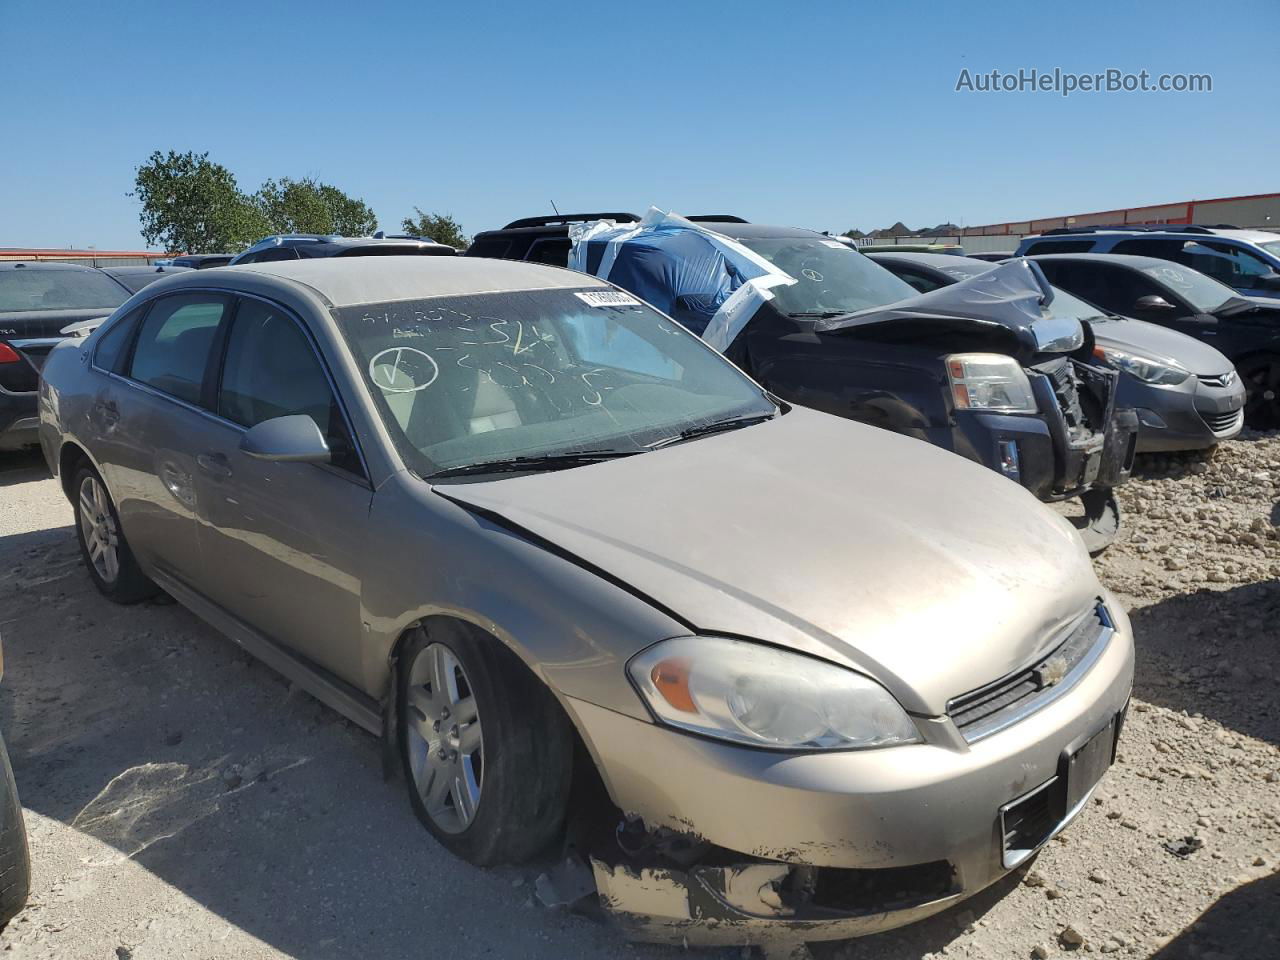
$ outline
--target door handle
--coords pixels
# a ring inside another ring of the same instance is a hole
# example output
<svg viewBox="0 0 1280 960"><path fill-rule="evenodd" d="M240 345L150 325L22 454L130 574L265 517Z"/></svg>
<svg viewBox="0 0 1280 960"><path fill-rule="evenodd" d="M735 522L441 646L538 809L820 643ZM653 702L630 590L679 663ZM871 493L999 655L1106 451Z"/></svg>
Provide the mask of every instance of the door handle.
<svg viewBox="0 0 1280 960"><path fill-rule="evenodd" d="M226 456L220 453L212 452L206 452L196 456L196 464L204 473L221 478L228 478L232 476L232 470Z"/></svg>

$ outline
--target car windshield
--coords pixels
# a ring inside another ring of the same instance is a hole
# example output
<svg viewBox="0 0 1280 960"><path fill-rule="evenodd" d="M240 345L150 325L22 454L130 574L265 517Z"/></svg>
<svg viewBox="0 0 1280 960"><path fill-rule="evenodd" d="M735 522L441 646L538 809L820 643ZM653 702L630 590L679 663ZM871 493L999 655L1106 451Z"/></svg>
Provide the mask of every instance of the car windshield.
<svg viewBox="0 0 1280 960"><path fill-rule="evenodd" d="M994 268L998 264L982 261L962 261L956 264L939 265L935 268L957 281L963 281L982 274Z"/></svg>
<svg viewBox="0 0 1280 960"><path fill-rule="evenodd" d="M453 296L344 307L334 311L376 404L405 461L420 477L513 458L627 455L642 452L724 422L772 416L778 409L760 388L691 333L628 294L598 287L575 290L555 289Z"/></svg>
<svg viewBox="0 0 1280 960"><path fill-rule="evenodd" d="M1262 250L1270 254L1274 257L1280 257L1280 240L1256 243L1256 246Z"/></svg>
<svg viewBox="0 0 1280 960"><path fill-rule="evenodd" d="M1087 320L1091 322L1105 321L1110 318L1104 311L1058 287L1053 287L1054 297L1048 308L1048 312L1052 315L1079 320Z"/></svg>
<svg viewBox="0 0 1280 960"><path fill-rule="evenodd" d="M916 290L888 270L841 242L817 237L747 238L738 241L797 280L796 284L774 287L775 305L787 315L817 316L849 313L890 304L919 295Z"/></svg>
<svg viewBox="0 0 1280 960"><path fill-rule="evenodd" d="M0 271L0 312L12 312L101 309L108 313L128 299L130 292L108 276L95 270L72 270L42 269L38 268L16 268Z"/></svg>
<svg viewBox="0 0 1280 960"><path fill-rule="evenodd" d="M1142 272L1171 289L1187 301L1200 313L1212 313L1224 305L1228 300L1239 297L1238 293L1230 287L1195 270L1170 261L1142 268Z"/></svg>

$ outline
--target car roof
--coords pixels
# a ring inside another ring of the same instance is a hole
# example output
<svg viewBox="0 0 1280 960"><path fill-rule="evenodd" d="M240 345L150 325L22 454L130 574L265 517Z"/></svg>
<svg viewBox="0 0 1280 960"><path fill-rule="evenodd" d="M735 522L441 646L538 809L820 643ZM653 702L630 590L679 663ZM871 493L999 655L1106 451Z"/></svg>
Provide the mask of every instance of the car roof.
<svg viewBox="0 0 1280 960"><path fill-rule="evenodd" d="M1231 238L1252 243L1274 242L1280 240L1280 233L1256 230L1230 228L1232 229L1215 229L1214 234L1219 236Z"/></svg>
<svg viewBox="0 0 1280 960"><path fill-rule="evenodd" d="M177 273L189 271L191 268L176 264L152 265L133 265L111 265L98 268L102 271L111 275L124 274L153 273Z"/></svg>
<svg viewBox="0 0 1280 960"><path fill-rule="evenodd" d="M50 270L88 272L101 273L98 268L81 264L47 261L20 261L0 261L0 268L32 270Z"/></svg>
<svg viewBox="0 0 1280 960"><path fill-rule="evenodd" d="M1028 254L1028 259L1040 261L1093 262L1103 264L1127 266L1133 269L1144 270L1160 267L1165 267L1174 262L1167 259L1125 254L1091 253Z"/></svg>
<svg viewBox="0 0 1280 960"><path fill-rule="evenodd" d="M350 258L323 258L246 264L209 271L186 271L148 287L147 291L175 291L187 286L236 288L239 282L251 279L256 290L262 286L287 288L297 285L305 286L336 307L425 298L548 289L575 289L610 286L605 281L568 269L524 262L455 257L358 257Z"/></svg>
<svg viewBox="0 0 1280 960"><path fill-rule="evenodd" d="M698 225L733 239L795 238L833 239L816 231L800 228L788 227L729 221L700 221Z"/></svg>
<svg viewBox="0 0 1280 960"><path fill-rule="evenodd" d="M989 261L978 258L951 254L906 251L902 252L888 251L874 251L866 255L873 260L894 259L907 263L913 263L933 268L943 268L949 265L953 266L958 262L966 262L989 265Z"/></svg>
<svg viewBox="0 0 1280 960"><path fill-rule="evenodd" d="M415 245L432 247L446 246L424 238L354 237L335 235L303 234L287 234L266 237L252 245L249 250L256 251L277 246L290 247L310 246L314 245L341 248L388 246L406 247Z"/></svg>

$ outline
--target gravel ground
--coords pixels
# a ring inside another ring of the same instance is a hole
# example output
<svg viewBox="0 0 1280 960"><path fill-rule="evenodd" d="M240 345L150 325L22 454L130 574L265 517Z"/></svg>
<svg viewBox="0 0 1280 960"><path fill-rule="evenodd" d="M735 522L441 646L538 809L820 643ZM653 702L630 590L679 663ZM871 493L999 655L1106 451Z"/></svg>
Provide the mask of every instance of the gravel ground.
<svg viewBox="0 0 1280 960"><path fill-rule="evenodd" d="M26 812L34 870L31 904L0 936L0 947L16 956L150 960L164 958L345 958L678 956L680 950L624 945L610 929L581 916L538 906L532 892L542 866L473 870L443 853L413 819L400 783L383 783L377 742L301 693L174 604L115 608L97 595L80 566L67 503L34 456L0 454L0 624L6 661L0 713ZM1025 871L946 914L901 931L815 950L824 958L915 960L927 957L1018 958L1097 952L1165 960L1280 957L1280 464L1280 434L1232 441L1212 459L1146 458L1141 477L1122 490L1124 528L1118 543L1097 563L1101 575L1129 605L1139 651L1134 701L1117 765L1105 779L1092 806ZM701 956L740 957L741 950L719 950Z"/></svg>

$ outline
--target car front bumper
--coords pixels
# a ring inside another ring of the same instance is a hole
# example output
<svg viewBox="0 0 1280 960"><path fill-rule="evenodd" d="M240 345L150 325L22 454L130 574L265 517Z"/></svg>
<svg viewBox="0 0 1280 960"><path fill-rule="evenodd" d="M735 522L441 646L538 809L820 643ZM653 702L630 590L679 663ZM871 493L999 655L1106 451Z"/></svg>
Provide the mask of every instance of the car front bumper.
<svg viewBox="0 0 1280 960"><path fill-rule="evenodd" d="M37 393L32 392L12 393L0 388L0 450L8 449L38 443Z"/></svg>
<svg viewBox="0 0 1280 960"><path fill-rule="evenodd" d="M1193 377L1180 384L1165 386L1144 383L1131 377L1121 378L1120 402L1137 409L1140 425L1137 451L1144 453L1204 449L1236 436L1242 428L1246 390L1243 381L1235 376L1224 386L1218 378Z"/></svg>
<svg viewBox="0 0 1280 960"><path fill-rule="evenodd" d="M617 807L651 829L675 831L720 848L712 867L690 864L686 869L593 861L601 899L634 939L702 944L837 939L874 933L918 920L981 891L1017 866L1005 848L1001 810L1061 775L1065 753L1122 718L1132 687L1134 655L1129 623L1112 596L1103 596L1116 626L1096 659L1065 694L1010 727L968 744L948 718L917 718L925 743L881 750L794 754L746 748L686 735L579 700L567 703ZM795 889L807 885L847 891L820 904L796 905ZM1054 834L1075 814L1073 810L1054 825Z"/></svg>

